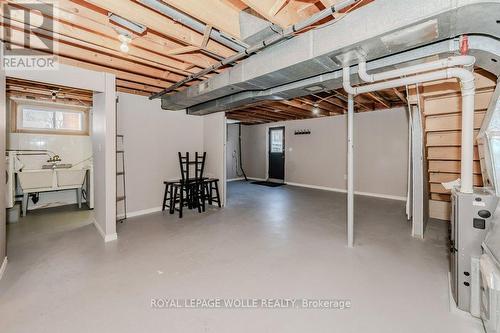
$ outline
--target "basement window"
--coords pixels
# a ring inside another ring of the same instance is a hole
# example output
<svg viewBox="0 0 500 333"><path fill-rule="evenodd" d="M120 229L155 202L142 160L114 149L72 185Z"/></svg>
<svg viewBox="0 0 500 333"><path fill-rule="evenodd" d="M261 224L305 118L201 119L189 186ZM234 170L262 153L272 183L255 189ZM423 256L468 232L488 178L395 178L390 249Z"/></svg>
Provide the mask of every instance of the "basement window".
<svg viewBox="0 0 500 333"><path fill-rule="evenodd" d="M16 109L16 116L13 131L18 132L48 134L85 135L88 135L88 110L79 108L59 106L43 105L32 105L27 104L23 105L18 105Z"/></svg>

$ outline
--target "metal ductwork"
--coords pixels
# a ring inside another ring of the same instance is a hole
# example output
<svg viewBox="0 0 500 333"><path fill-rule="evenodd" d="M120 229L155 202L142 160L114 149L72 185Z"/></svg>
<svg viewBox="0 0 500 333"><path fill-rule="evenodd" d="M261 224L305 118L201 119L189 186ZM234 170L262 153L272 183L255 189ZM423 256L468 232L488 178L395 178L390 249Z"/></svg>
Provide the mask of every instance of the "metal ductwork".
<svg viewBox="0 0 500 333"><path fill-rule="evenodd" d="M204 114L221 111L261 100L272 100L289 99L318 92L342 88L342 66L347 65L356 65L360 58L366 59L368 70L385 70L420 60L425 61L425 57L448 56L459 51L457 36L469 34L470 53L477 57L477 65L500 75L500 29L499 18L491 13L500 13L500 0L424 0L418 1L396 0L377 0L347 15L343 18L270 47L246 59L222 73L184 90L162 98L162 108L168 110L187 109L189 114Z"/></svg>
<svg viewBox="0 0 500 333"><path fill-rule="evenodd" d="M183 13L172 7L160 1L156 0L139 0L139 2L171 18L175 21L188 27L202 34L203 34L206 28L205 24L195 19L188 15ZM236 51L241 51L247 48L249 46L247 44L243 43L232 37L222 32L215 29L211 29L210 38Z"/></svg>

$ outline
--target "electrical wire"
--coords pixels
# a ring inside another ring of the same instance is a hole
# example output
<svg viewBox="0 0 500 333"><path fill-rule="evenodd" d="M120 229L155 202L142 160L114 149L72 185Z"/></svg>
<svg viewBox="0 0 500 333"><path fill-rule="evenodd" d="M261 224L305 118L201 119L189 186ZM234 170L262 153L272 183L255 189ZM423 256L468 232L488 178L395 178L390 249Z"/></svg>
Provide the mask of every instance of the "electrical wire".
<svg viewBox="0 0 500 333"><path fill-rule="evenodd" d="M248 179L242 165L242 160L241 137L241 123L238 124L239 136L239 142L238 140L239 146L239 162L240 169L242 172L246 182Z"/></svg>

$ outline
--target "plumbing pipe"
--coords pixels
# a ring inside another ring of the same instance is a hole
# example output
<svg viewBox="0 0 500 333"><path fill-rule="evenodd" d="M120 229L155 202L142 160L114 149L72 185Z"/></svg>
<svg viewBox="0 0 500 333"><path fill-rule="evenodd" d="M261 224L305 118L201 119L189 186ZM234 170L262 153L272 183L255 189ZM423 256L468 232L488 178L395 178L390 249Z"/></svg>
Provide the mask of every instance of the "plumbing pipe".
<svg viewBox="0 0 500 333"><path fill-rule="evenodd" d="M463 66L468 68L472 68L475 62L475 58L472 56L456 56L417 65L405 67L405 68L393 70L375 74L368 74L366 68L366 61L361 61L358 65L358 74L361 79L366 82L375 82L418 73L425 72L458 66Z"/></svg>
<svg viewBox="0 0 500 333"><path fill-rule="evenodd" d="M472 193L473 189L473 133L474 111L475 89L475 79L473 73L463 68L449 68L437 71L377 83L356 87L352 87L350 83L350 67L343 67L343 88L348 93L354 95L402 86L445 79L457 78L460 81L462 94L462 134L461 157L461 186L460 191L463 193ZM403 68L402 72L406 72Z"/></svg>
<svg viewBox="0 0 500 333"><path fill-rule="evenodd" d="M202 34L205 32L206 26L205 24L195 19L190 16L185 14L166 4L157 0L139 0L139 2L171 18L175 21L192 29ZM234 50L239 52L244 50L249 46L215 29L211 30L210 38Z"/></svg>
<svg viewBox="0 0 500 333"><path fill-rule="evenodd" d="M347 224L348 246L350 248L352 248L354 244L354 239L353 235L354 229L354 172L353 149L354 149L353 136L354 107L354 97L351 93L348 96L348 112L347 116L348 120L347 143L347 188Z"/></svg>
<svg viewBox="0 0 500 333"><path fill-rule="evenodd" d="M173 91L191 81L204 76L222 67L236 62L283 40L293 37L295 33L304 29L315 23L324 19L334 14L334 13L359 1L360 0L345 0L323 10L300 22L295 24L272 36L242 51L220 61L196 73L189 75L184 79L157 93L152 94L149 98L150 100L158 98L168 93ZM153 1L151 0L142 0L145 1Z"/></svg>

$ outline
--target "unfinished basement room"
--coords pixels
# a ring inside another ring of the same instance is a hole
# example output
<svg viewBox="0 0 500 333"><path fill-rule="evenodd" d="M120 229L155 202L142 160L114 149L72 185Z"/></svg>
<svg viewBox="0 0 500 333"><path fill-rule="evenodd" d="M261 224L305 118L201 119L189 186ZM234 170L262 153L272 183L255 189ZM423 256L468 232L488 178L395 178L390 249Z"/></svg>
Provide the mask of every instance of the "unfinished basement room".
<svg viewBox="0 0 500 333"><path fill-rule="evenodd" d="M72 332L272 333L336 332L351 333L500 333L500 0L1 0L0 37L0 148L5 158L0 168L6 182L0 182L0 333Z"/></svg>

